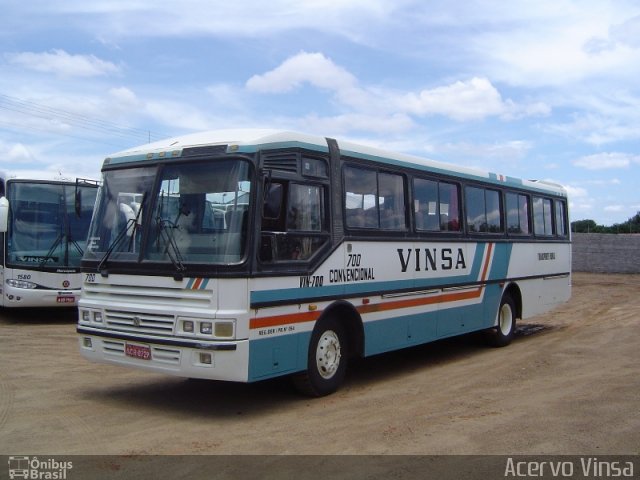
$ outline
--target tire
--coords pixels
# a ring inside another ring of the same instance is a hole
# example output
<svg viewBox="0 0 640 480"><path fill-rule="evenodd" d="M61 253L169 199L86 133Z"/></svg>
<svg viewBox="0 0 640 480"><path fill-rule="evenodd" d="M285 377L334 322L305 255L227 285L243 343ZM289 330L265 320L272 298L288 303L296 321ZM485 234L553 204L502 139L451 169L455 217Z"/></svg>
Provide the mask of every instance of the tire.
<svg viewBox="0 0 640 480"><path fill-rule="evenodd" d="M488 340L490 345L496 347L503 347L509 345L515 336L516 326L516 310L515 303L509 294L505 294L502 298L497 316L497 325L488 331Z"/></svg>
<svg viewBox="0 0 640 480"><path fill-rule="evenodd" d="M306 370L297 374L292 377L295 387L304 394L315 397L321 397L335 392L341 385L345 377L348 354L345 330L339 322L333 318L327 318L319 322L314 329L309 345Z"/></svg>

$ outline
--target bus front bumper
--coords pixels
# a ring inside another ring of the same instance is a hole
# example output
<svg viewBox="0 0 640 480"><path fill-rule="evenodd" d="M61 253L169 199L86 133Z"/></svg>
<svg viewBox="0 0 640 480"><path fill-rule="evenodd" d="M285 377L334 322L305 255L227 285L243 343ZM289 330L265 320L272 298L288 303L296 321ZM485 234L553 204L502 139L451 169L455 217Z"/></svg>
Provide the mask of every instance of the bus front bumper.
<svg viewBox="0 0 640 480"><path fill-rule="evenodd" d="M72 290L52 290L30 289L11 287L5 283L3 294L3 305L10 308L15 307L76 307L81 291L80 289Z"/></svg>
<svg viewBox="0 0 640 480"><path fill-rule="evenodd" d="M249 340L217 341L186 340L174 337L143 338L120 332L112 332L84 326L78 326L80 352L84 358L97 363L111 364L182 377L242 382L248 382Z"/></svg>

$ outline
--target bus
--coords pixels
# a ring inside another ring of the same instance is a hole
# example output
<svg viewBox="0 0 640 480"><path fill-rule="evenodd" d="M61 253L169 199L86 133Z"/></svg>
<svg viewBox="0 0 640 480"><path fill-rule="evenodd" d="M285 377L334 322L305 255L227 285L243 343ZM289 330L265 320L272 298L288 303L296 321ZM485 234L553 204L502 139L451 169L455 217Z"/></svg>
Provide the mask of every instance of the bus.
<svg viewBox="0 0 640 480"><path fill-rule="evenodd" d="M0 307L75 307L79 298L82 282L80 267L98 188L98 182L84 179L68 180L45 175L25 177L0 173Z"/></svg>
<svg viewBox="0 0 640 480"><path fill-rule="evenodd" d="M491 344L504 347L514 338L516 319L531 318L569 299L571 282L571 255L566 190L559 185L473 170L333 139L283 131L259 130L226 130L179 137L121 152L104 159L102 184L82 264L84 279L77 330L81 354L88 360L190 378L251 382L289 374L300 391L316 397L333 393L342 383L349 358L365 357L475 331L484 331Z"/></svg>

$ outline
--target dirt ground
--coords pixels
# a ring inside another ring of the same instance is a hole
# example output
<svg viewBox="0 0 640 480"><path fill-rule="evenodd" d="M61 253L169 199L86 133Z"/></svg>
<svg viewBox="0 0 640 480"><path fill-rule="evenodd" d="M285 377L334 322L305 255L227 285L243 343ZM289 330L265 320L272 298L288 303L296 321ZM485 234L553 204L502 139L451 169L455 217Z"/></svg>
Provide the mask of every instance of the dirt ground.
<svg viewBox="0 0 640 480"><path fill-rule="evenodd" d="M496 349L485 347L476 334L361 360L351 364L344 387L332 396L316 399L302 397L283 379L251 384L194 381L89 363L80 357L75 330L75 311L0 311L0 455L171 454L571 454L575 455L640 454L640 275L574 274L572 300L551 313L525 321L530 326L508 348Z"/></svg>

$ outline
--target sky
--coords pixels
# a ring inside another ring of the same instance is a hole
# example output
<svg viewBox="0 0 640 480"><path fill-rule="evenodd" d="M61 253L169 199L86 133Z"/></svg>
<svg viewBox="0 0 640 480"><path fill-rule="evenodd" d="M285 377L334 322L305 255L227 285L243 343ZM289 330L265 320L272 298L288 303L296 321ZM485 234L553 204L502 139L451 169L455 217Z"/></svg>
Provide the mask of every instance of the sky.
<svg viewBox="0 0 640 480"><path fill-rule="evenodd" d="M102 161L111 153L167 137L222 128L278 128L336 138L511 176L554 181L569 189L571 220L592 219L603 226L624 222L640 210L640 1L625 0L448 1L444 0L181 0L0 0L0 169L14 173L49 172L66 177L99 178Z"/></svg>

